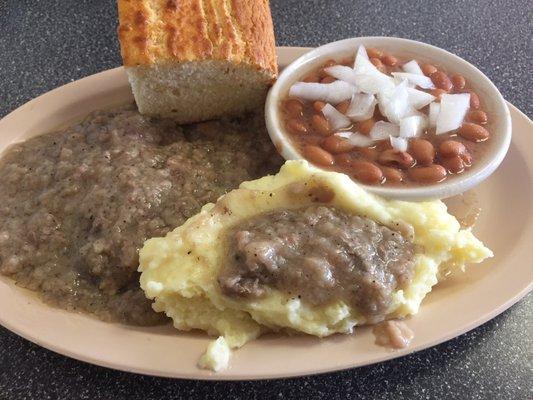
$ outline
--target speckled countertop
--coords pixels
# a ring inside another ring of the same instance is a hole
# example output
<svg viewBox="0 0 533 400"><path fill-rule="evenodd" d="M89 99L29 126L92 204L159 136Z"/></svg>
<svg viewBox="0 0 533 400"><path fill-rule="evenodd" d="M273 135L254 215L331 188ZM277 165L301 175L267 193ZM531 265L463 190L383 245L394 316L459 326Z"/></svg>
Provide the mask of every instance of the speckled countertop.
<svg viewBox="0 0 533 400"><path fill-rule="evenodd" d="M286 380L250 382L205 382L161 379L115 371L75 361L41 348L0 327L0 399L160 399L175 398L208 399L222 398L231 399L279 398L372 399L520 399L533 398L533 296L530 295L509 310L478 328L451 341L406 357L373 366L324 375ZM529 0L489 1L485 0L443 1L436 2L397 0L347 0L331 1L271 0L278 45L312 46L351 36L389 35L421 40L452 51L476 65L494 81L505 97L530 117L533 113L533 82L531 71L533 60L533 2ZM114 0L2 0L0 4L0 117L32 98L64 83L119 65L120 61L115 33L116 13Z"/></svg>

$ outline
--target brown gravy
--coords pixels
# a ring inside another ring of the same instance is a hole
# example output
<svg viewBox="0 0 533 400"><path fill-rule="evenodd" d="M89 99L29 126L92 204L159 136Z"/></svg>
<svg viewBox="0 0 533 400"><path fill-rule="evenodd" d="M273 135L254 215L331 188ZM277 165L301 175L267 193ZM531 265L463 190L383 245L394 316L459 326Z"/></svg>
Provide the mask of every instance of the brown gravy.
<svg viewBox="0 0 533 400"><path fill-rule="evenodd" d="M221 289L226 295L235 297L258 298L264 295L269 287L273 287L313 305L322 305L335 300L341 299L354 306L372 322L382 321L391 302L393 292L408 285L412 278L414 263L414 245L399 233L364 217L349 215L331 207L315 205L295 210L278 210L254 217L234 228L229 237L229 254L227 262L218 278Z"/></svg>
<svg viewBox="0 0 533 400"><path fill-rule="evenodd" d="M96 112L80 123L61 131L42 135L13 146L5 152L0 162L0 273L14 279L18 285L34 290L47 302L65 309L87 311L104 320L143 325L161 323L164 317L154 312L139 286L138 250L145 240L154 236L162 236L199 211L204 204L213 201L242 182L277 171L282 162L268 138L261 113L237 120L224 120L181 126L170 120L145 118L132 105L108 111Z"/></svg>
<svg viewBox="0 0 533 400"><path fill-rule="evenodd" d="M396 349L406 348L410 343L414 336L413 332L403 321L393 320L387 320L389 321L384 321L377 324L373 327L373 332L375 336L375 343L380 346Z"/></svg>

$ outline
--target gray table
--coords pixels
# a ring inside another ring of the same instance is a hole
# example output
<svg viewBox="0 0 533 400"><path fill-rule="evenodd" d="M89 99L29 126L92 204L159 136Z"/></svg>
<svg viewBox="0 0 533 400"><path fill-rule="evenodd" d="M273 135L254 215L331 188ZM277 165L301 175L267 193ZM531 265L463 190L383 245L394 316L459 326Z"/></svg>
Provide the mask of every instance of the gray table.
<svg viewBox="0 0 533 400"><path fill-rule="evenodd" d="M0 327L0 399L143 399L186 398L201 399L310 398L345 399L368 398L385 399L420 398L524 399L533 397L532 349L533 299L531 295L506 312L473 331L441 345L403 358L368 367L324 375L286 380L250 382L203 382L161 379L115 371L75 361L41 348ZM271 0L278 45L312 46L347 37L378 35L398 36L424 41L452 51L475 64L493 80L506 98L531 117L533 113L533 81L531 73L533 50L533 4L532 0L468 1L407 1L403 0L329 1ZM0 4L0 117L32 98L53 88L84 76L121 65L115 34L116 14L114 0L2 0Z"/></svg>

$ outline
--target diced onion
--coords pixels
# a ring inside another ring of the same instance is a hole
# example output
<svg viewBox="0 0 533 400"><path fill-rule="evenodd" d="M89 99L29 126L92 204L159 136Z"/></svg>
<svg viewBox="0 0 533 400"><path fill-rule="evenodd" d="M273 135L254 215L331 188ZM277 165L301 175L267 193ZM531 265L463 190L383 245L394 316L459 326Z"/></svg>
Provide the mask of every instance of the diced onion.
<svg viewBox="0 0 533 400"><path fill-rule="evenodd" d="M377 104L381 113L388 121L379 121L374 124L368 136L357 132L345 131L338 132L334 135L345 139L354 146L363 147L371 146L375 141L388 139L395 150L407 151L409 138L420 136L428 126L436 128L436 135L452 131L460 127L469 108L470 94L442 94L439 104L435 102L435 96L413 87L417 86L426 90L435 88L431 79L424 75L417 61L412 60L402 66L403 72L392 72L392 76L381 72L370 60L364 46L359 46L353 68L342 65L336 65L325 68L325 72L338 80L330 84L299 82L292 84L288 96L310 101L322 101L327 104L321 110L332 130L340 130L350 127L353 121L362 121L373 117ZM345 115L337 110L333 105L350 99L351 101ZM429 105L428 116L419 110Z"/></svg>
<svg viewBox="0 0 533 400"><path fill-rule="evenodd" d="M377 103L374 95L365 93L358 93L353 96L349 107L346 114L351 120L356 121L360 121L368 119L372 117L374 113L375 107Z"/></svg>
<svg viewBox="0 0 533 400"><path fill-rule="evenodd" d="M365 65L364 60L369 61L369 58L366 51L365 47L362 45L360 45L356 53L356 55L354 61L354 69L359 66L359 68L362 64Z"/></svg>
<svg viewBox="0 0 533 400"><path fill-rule="evenodd" d="M341 65L336 65L334 66L328 67L324 69L327 74L335 78L353 85L356 85L357 75L353 68Z"/></svg>
<svg viewBox="0 0 533 400"><path fill-rule="evenodd" d="M376 70L376 72L366 73L357 73L355 77L356 87L362 92L371 94L386 93L391 92L395 88L394 80L390 77Z"/></svg>
<svg viewBox="0 0 533 400"><path fill-rule="evenodd" d="M412 88L407 88L408 96L408 101L413 108L418 109L422 108L429 104L435 100L435 96L425 92Z"/></svg>
<svg viewBox="0 0 533 400"><path fill-rule="evenodd" d="M440 107L440 111L437 118L436 125L436 134L442 134L456 129L460 127L469 108L470 100L470 93L464 93L462 94L444 94L441 96Z"/></svg>
<svg viewBox="0 0 533 400"><path fill-rule="evenodd" d="M390 122L397 124L399 124L400 121L406 114L410 109L408 101L407 83L408 82L404 81L397 85L389 99L384 98L384 96L378 96L378 98L381 98L380 103L380 109L383 115L387 117Z"/></svg>
<svg viewBox="0 0 533 400"><path fill-rule="evenodd" d="M351 120L343 114L330 104L326 104L321 110L324 115L329 122L330 123L330 127L334 130L345 128L351 125Z"/></svg>
<svg viewBox="0 0 533 400"><path fill-rule="evenodd" d="M298 82L293 84L289 91L289 96L311 101L321 101L336 104L346 100L351 99L356 90L355 86L343 81L337 81L327 84L318 83Z"/></svg>
<svg viewBox="0 0 533 400"><path fill-rule="evenodd" d="M355 59L354 70L357 76L355 82L356 85L359 90L366 93L374 94L386 91L390 91L394 89L394 79L378 70L370 61L363 46L360 46Z"/></svg>
<svg viewBox="0 0 533 400"><path fill-rule="evenodd" d="M434 89L435 87L431 79L424 75L420 75L411 73L401 72L393 72L390 74L396 78L401 80L403 79L407 80L411 83L420 87L424 89Z"/></svg>
<svg viewBox="0 0 533 400"><path fill-rule="evenodd" d="M403 152L407 151L408 145L407 139L401 137L397 137L389 136L389 138L391 145L394 149L398 151Z"/></svg>
<svg viewBox="0 0 533 400"><path fill-rule="evenodd" d="M408 73L420 75L424 75L424 74L416 60L411 60L403 65L402 68L406 73Z"/></svg>
<svg viewBox="0 0 533 400"><path fill-rule="evenodd" d="M440 103L439 103L434 102L430 104L429 109L429 126L431 127L435 127L437 122L438 114L439 116L441 106Z"/></svg>
<svg viewBox="0 0 533 400"><path fill-rule="evenodd" d="M334 134L334 135L339 137L344 138L351 144L357 147L367 147L372 145L374 141L372 139L365 135L355 132L346 131L344 132L339 132Z"/></svg>
<svg viewBox="0 0 533 400"><path fill-rule="evenodd" d="M404 118L400 121L400 137L406 138L417 137L421 135L427 126L427 118L424 116L412 116Z"/></svg>
<svg viewBox="0 0 533 400"><path fill-rule="evenodd" d="M388 138L389 136L398 137L400 129L398 125L389 122L381 121L377 121L374 125L371 130L369 135L371 139L376 140L383 140Z"/></svg>

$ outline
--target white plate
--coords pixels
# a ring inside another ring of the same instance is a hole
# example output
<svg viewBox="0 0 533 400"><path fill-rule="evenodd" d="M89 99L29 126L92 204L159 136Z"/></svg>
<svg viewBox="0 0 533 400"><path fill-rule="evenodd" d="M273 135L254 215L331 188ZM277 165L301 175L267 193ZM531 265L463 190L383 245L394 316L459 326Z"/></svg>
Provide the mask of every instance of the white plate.
<svg viewBox="0 0 533 400"><path fill-rule="evenodd" d="M87 316L49 307L41 302L30 292L17 287L7 278L0 278L0 323L14 332L44 347L73 358L116 369L161 376L202 379L251 379L285 377L332 371L369 364L397 357L441 343L476 327L505 310L531 290L533 278L531 259L533 255L533 124L528 118L510 104L513 126L513 140L507 157L497 171L475 191L484 209L474 231L497 255L483 264L470 267L467 272L438 286L427 296L418 315L407 321L416 334L410 347L401 351L392 351L376 346L370 328L359 328L350 336L338 335L324 339L305 336L290 337L269 335L247 344L233 354L230 369L217 374L197 369L196 362L210 340L204 333L179 333L169 326L145 328L105 323ZM0 121L0 152L10 143L43 133L81 118L91 111L132 100L128 84L122 67L97 74L63 86L33 100L13 112ZM278 48L280 67L284 66L309 50L301 48Z"/></svg>

